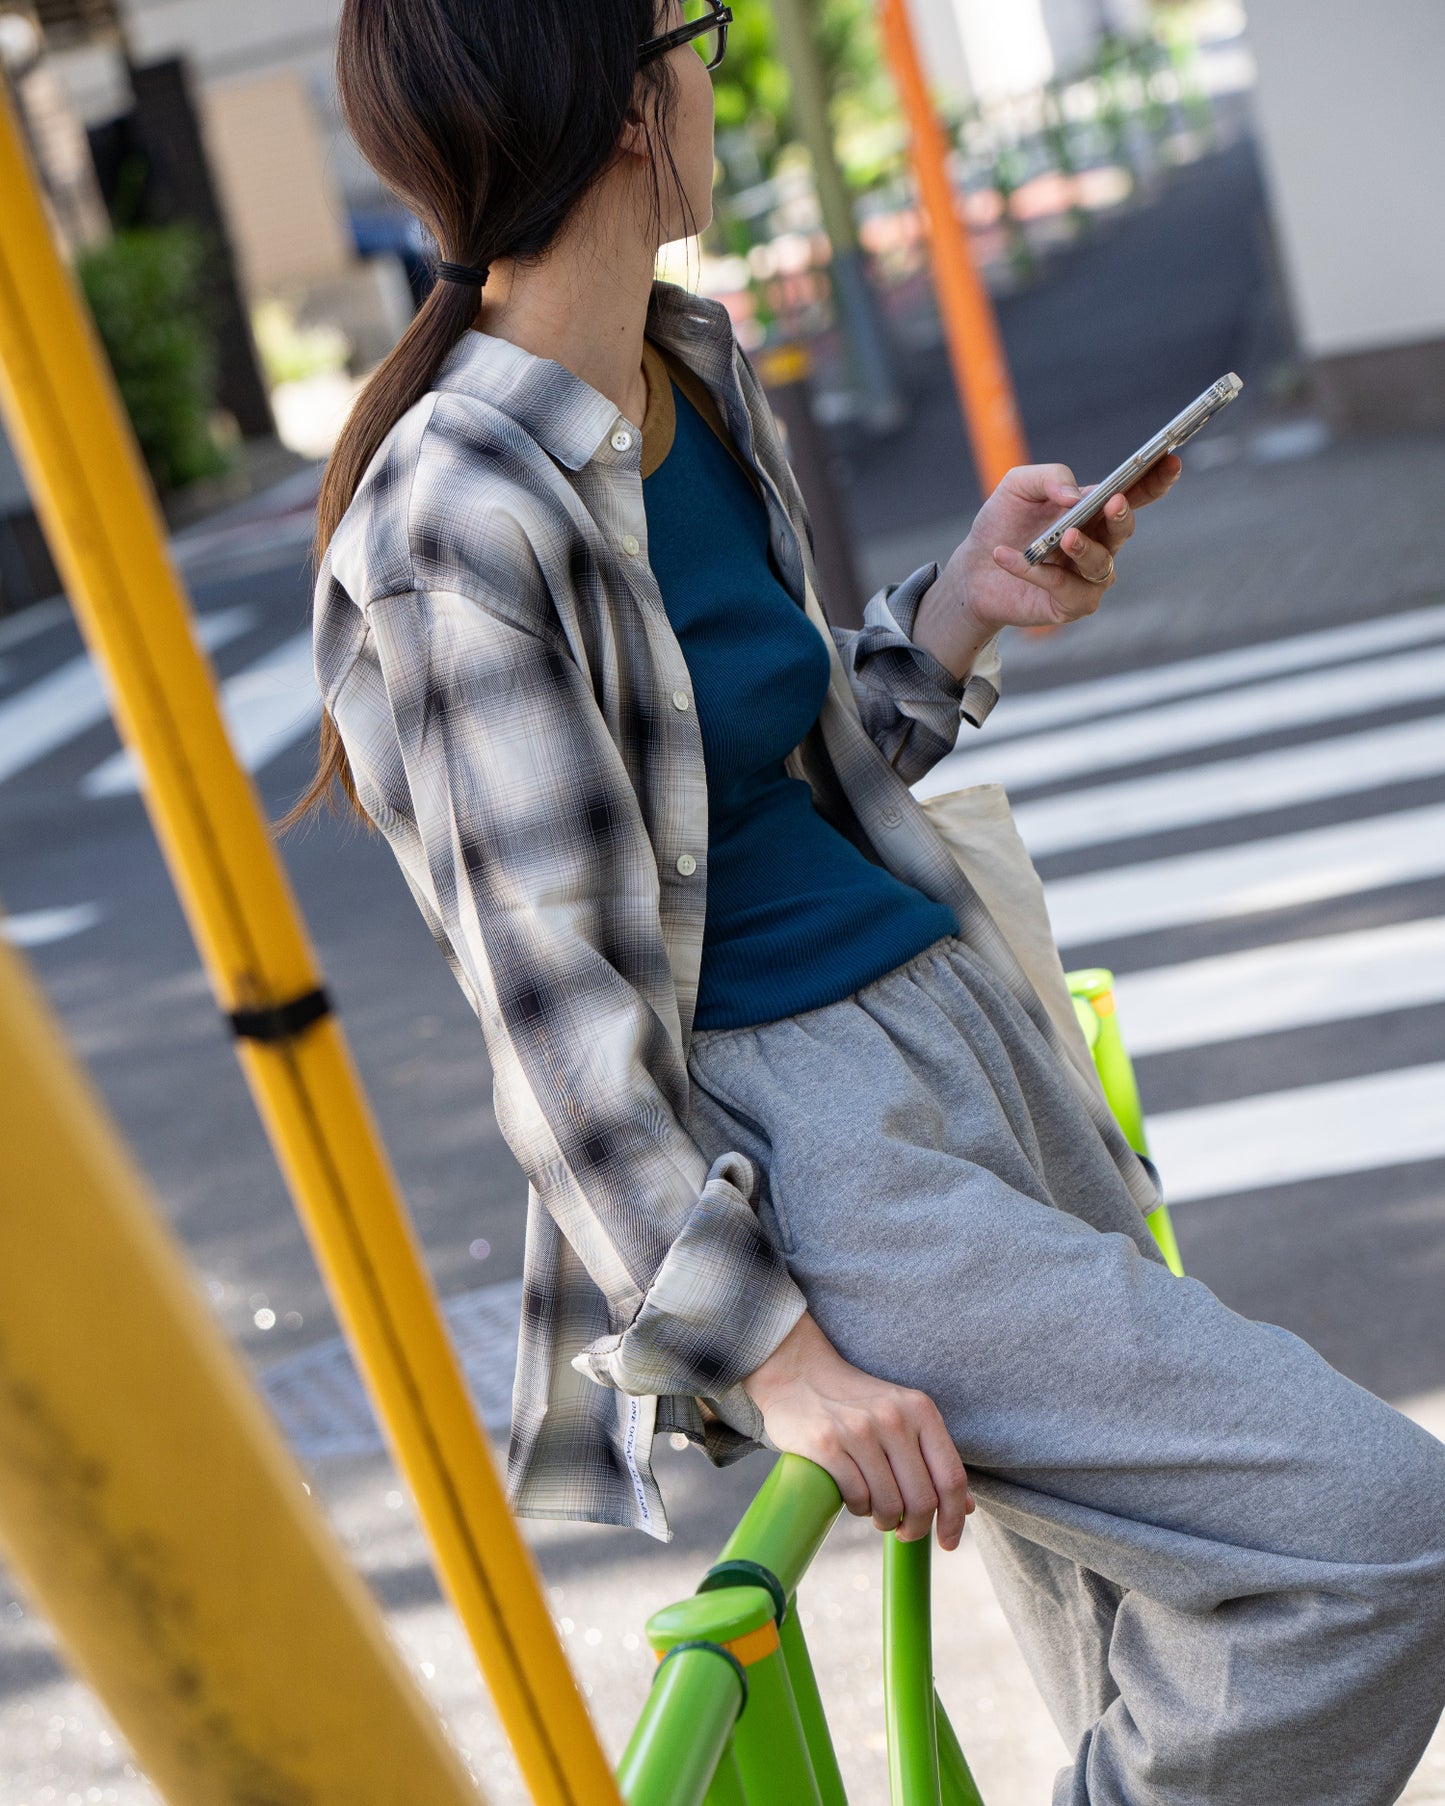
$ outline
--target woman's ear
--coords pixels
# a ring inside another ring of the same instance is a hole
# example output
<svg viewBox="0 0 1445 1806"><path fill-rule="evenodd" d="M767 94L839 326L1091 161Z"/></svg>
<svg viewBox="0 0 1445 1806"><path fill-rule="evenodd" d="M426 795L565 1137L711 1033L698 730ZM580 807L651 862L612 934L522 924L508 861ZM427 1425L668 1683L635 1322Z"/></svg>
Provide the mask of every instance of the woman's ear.
<svg viewBox="0 0 1445 1806"><path fill-rule="evenodd" d="M620 153L646 159L651 157L650 137L647 126L640 109L633 105L628 107L618 142L618 149Z"/></svg>

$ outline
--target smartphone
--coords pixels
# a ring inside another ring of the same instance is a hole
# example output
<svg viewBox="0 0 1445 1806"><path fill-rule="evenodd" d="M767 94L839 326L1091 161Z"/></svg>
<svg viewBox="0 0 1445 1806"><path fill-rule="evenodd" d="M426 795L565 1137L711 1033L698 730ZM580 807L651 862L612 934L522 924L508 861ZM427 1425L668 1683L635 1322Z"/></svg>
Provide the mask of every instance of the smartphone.
<svg viewBox="0 0 1445 1806"><path fill-rule="evenodd" d="M1024 555L1029 564L1037 564L1058 547L1067 533L1094 519L1112 497L1131 488L1153 465L1189 440L1211 419L1238 396L1244 386L1240 377L1232 372L1224 375L1024 550Z"/></svg>

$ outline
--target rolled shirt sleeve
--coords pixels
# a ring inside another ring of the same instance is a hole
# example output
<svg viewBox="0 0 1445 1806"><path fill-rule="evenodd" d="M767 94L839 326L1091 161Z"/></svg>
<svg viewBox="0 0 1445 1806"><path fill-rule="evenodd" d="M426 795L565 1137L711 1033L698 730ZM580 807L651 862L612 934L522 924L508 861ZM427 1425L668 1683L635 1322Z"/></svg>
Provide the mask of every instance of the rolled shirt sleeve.
<svg viewBox="0 0 1445 1806"><path fill-rule="evenodd" d="M916 782L955 746L960 720L979 728L998 701L1001 666L996 635L981 650L962 681L911 638L919 604L939 573L936 562L922 566L901 583L883 587L867 602L862 629L834 631L866 729L907 782Z"/></svg>
<svg viewBox="0 0 1445 1806"><path fill-rule="evenodd" d="M659 1266L631 1323L619 1333L599 1339L571 1361L574 1369L632 1395L676 1393L676 1375L692 1375L692 1391L711 1400L732 1428L755 1440L761 1436L761 1417L738 1382L780 1344L806 1308L801 1292L786 1274L778 1254L762 1234L751 1200L756 1182L750 1161L731 1153L714 1162L695 1206Z"/></svg>
<svg viewBox="0 0 1445 1806"><path fill-rule="evenodd" d="M376 665L359 660L331 703L364 804L388 837L482 1024L494 1075L497 1121L541 1201L605 1298L610 1332L570 1358L579 1372L628 1394L704 1397L740 1433L757 1438L762 1421L739 1384L773 1350L804 1309L803 1298L753 1209L754 1170L740 1153L708 1165L684 1129L688 1082L677 1026L676 994L659 916L657 869L632 783L586 678L559 642L505 619L480 599L456 593L409 591L369 606Z"/></svg>

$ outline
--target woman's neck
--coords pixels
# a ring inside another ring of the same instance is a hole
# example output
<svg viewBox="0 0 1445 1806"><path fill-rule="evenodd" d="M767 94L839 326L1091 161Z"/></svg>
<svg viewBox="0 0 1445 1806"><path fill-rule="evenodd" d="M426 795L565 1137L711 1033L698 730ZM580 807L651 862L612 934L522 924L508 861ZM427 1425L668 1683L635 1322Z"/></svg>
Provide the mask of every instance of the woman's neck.
<svg viewBox="0 0 1445 1806"><path fill-rule="evenodd" d="M636 234L613 231L612 209L599 208L574 229L565 229L541 263L528 267L503 258L494 262L476 324L480 331L505 339L534 354L557 361L615 404L621 414L641 427L648 394L642 368L642 349L656 254Z"/></svg>

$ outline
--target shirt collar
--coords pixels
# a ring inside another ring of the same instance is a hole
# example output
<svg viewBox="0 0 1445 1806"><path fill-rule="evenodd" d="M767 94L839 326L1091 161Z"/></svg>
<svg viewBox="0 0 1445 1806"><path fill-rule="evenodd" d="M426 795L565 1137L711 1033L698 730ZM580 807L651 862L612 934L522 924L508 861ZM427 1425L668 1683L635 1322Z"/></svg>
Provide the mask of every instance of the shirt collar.
<svg viewBox="0 0 1445 1806"><path fill-rule="evenodd" d="M437 390L474 396L504 412L551 456L573 471L587 465L622 418L612 402L559 362L540 357L496 336L469 328L443 361L432 387ZM655 282L649 304L647 332L699 373L712 388L720 387L731 370L732 334L726 311L720 304L667 283Z"/></svg>

